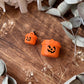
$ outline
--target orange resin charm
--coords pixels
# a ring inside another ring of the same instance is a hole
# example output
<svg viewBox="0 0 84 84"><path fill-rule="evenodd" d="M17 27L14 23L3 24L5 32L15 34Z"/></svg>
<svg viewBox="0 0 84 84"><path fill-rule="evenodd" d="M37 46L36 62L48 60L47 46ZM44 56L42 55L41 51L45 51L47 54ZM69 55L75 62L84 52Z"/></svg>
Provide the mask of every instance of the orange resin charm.
<svg viewBox="0 0 84 84"><path fill-rule="evenodd" d="M50 40L44 40L42 43L42 47L41 54L44 56L55 58L57 58L59 56L59 52L61 47L60 43L52 39Z"/></svg>
<svg viewBox="0 0 84 84"><path fill-rule="evenodd" d="M25 35L25 42L26 44L35 45L37 40L37 37L34 32L32 32Z"/></svg>

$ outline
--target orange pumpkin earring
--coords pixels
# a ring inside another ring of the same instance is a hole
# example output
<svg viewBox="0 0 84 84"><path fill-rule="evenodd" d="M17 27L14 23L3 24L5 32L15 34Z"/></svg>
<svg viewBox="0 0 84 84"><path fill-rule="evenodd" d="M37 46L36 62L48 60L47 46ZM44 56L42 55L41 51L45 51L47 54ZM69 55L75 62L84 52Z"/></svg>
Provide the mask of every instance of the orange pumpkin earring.
<svg viewBox="0 0 84 84"><path fill-rule="evenodd" d="M35 32L32 32L25 35L25 42L26 44L35 45L37 40L37 36L36 36Z"/></svg>
<svg viewBox="0 0 84 84"><path fill-rule="evenodd" d="M52 39L50 40L44 40L42 43L42 47L41 54L44 56L56 58L59 56L59 52L61 47L60 43Z"/></svg>

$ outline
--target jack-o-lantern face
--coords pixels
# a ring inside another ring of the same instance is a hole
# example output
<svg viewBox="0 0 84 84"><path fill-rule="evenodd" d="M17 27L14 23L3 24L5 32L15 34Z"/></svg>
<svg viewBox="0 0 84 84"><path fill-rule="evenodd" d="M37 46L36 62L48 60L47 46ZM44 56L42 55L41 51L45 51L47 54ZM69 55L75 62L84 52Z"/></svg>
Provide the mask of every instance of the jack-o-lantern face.
<svg viewBox="0 0 84 84"><path fill-rule="evenodd" d="M33 33L35 32L31 32L31 33L26 34L25 39L25 43L33 45L35 45L37 38L37 36Z"/></svg>
<svg viewBox="0 0 84 84"><path fill-rule="evenodd" d="M47 51L51 53L55 53L56 49L55 45L54 47L53 47L49 45L48 44L48 48Z"/></svg>
<svg viewBox="0 0 84 84"><path fill-rule="evenodd" d="M41 54L44 56L51 57L55 58L59 56L59 52L61 47L60 43L52 39L50 40L44 40L42 43L42 47Z"/></svg>
<svg viewBox="0 0 84 84"><path fill-rule="evenodd" d="M29 37L27 36L26 40L29 41L31 41L31 37Z"/></svg>

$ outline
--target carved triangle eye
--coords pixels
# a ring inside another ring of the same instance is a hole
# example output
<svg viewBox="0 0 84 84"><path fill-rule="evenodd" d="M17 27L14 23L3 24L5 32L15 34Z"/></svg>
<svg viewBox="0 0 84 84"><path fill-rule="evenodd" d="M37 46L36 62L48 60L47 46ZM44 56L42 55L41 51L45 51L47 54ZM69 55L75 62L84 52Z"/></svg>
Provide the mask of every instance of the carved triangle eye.
<svg viewBox="0 0 84 84"><path fill-rule="evenodd" d="M53 47L55 51L56 49L55 45L54 47Z"/></svg>
<svg viewBox="0 0 84 84"><path fill-rule="evenodd" d="M49 48L52 48L50 47L52 46L48 45Z"/></svg>

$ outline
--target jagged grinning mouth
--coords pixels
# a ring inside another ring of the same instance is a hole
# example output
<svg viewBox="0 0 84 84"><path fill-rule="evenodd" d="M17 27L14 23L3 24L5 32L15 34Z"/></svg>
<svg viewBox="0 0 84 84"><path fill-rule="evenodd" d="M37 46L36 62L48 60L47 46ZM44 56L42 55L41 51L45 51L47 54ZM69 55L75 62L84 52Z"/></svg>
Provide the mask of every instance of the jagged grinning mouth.
<svg viewBox="0 0 84 84"><path fill-rule="evenodd" d="M55 51L52 51L48 49L47 48L48 52L55 53Z"/></svg>

